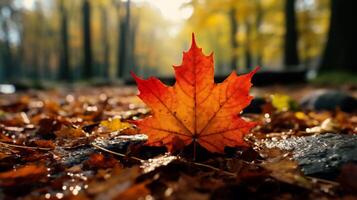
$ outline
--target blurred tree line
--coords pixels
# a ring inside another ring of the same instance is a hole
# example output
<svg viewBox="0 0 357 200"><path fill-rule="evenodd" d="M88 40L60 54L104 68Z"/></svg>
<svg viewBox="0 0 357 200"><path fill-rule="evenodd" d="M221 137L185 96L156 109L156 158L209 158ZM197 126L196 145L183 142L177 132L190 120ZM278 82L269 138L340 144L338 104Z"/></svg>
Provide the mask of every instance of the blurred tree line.
<svg viewBox="0 0 357 200"><path fill-rule="evenodd" d="M353 48L357 45L356 37L357 33L356 26L352 25L357 16L355 10L357 1L351 0L218 0L193 0L186 6L193 6L194 12L184 31L184 36L193 31L201 36L198 39L200 43L206 45L206 49L214 49L218 66L224 66L219 69L226 73L238 67L249 69L257 65L270 69L287 70L312 69L327 70L344 70L356 72L357 66L355 57L357 53Z"/></svg>
<svg viewBox="0 0 357 200"><path fill-rule="evenodd" d="M319 69L324 70L335 69L355 71L357 67L355 51L357 30L353 23L356 18L356 1L352 0L192 0L182 6L193 8L193 14L182 26L177 36L173 37L169 32L170 22L162 17L159 11L148 3L116 0L35 0L32 10L21 5L21 0L0 0L0 81L35 80L51 80L72 81L98 78L109 80L128 77L131 70L141 74L164 74L171 73L170 64L181 62L179 52L187 48L189 35L195 31L201 47L215 51L216 69L217 73L226 73L232 70L238 70L240 65L247 70L257 65L272 69L296 70L301 69Z"/></svg>
<svg viewBox="0 0 357 200"><path fill-rule="evenodd" d="M74 1L66 0L34 0L34 7L30 9L25 7L17 0L0 0L0 80L16 81L21 80L58 80L65 81L86 80L96 78L107 80L128 77L131 70L143 75L148 71L156 71L155 64L168 64L174 59L168 55L162 56L158 52L170 52L169 48L161 43L168 43L166 29L170 22L161 17L158 11L147 3L134 4L129 0L125 1L117 0L78 0Z"/></svg>

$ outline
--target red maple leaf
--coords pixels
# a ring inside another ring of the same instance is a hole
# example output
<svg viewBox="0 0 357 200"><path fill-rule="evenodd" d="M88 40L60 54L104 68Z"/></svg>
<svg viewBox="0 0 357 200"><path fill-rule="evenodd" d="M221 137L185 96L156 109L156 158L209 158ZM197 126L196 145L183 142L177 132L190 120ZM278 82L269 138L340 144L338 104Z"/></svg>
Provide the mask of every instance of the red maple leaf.
<svg viewBox="0 0 357 200"><path fill-rule="evenodd" d="M206 56L202 53L202 49L197 47L194 36L192 34L192 45L188 52L184 52L182 64L174 67L176 79L174 86L168 86L164 84L156 78L152 77L146 80L141 79L134 74L132 74L138 86L139 96L151 109L152 115L141 120L135 122L141 131L149 136L147 144L155 146L160 146L165 145L171 151L175 141L180 140L186 145L196 142L211 152L224 153L224 146L239 146L246 145L243 138L257 123L252 122L248 122L239 117L239 113L250 104L252 98L249 94L249 90L251 86L251 79L258 69L258 68L247 74L239 76L233 71L226 80L221 83L214 83L213 54Z"/></svg>

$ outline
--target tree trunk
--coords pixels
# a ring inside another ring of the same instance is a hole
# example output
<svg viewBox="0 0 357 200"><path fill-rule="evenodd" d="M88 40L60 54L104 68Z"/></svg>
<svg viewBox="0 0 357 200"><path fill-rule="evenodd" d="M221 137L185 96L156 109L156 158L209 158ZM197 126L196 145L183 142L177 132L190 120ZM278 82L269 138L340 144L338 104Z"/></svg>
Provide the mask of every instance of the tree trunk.
<svg viewBox="0 0 357 200"><path fill-rule="evenodd" d="M22 80L25 77L27 77L27 72L25 54L25 29L23 28L19 30L19 43L16 58L16 63L18 66L18 78ZM24 20L24 13L21 12L19 16L20 18L20 20Z"/></svg>
<svg viewBox="0 0 357 200"><path fill-rule="evenodd" d="M112 1L116 4L115 5L117 13L117 39L116 58L116 69L117 69L116 73L117 77L120 77L120 59L121 51L120 53L121 39L121 35L122 37L121 30L122 32L121 24L122 24L120 8L121 6L121 2L119 1Z"/></svg>
<svg viewBox="0 0 357 200"><path fill-rule="evenodd" d="M41 81L42 77L42 73L41 68L43 67L41 61L42 56L41 52L44 51L43 39L45 36L44 31L45 25L44 27L45 17L43 11L42 2L40 1L36 1L35 5L36 17L36 23L35 25L33 34L35 35L35 39L31 42L32 50L32 64L31 62L32 70L32 79L36 81Z"/></svg>
<svg viewBox="0 0 357 200"><path fill-rule="evenodd" d="M308 9L304 12L303 17L303 19L305 23L304 27L302 31L305 36L304 45L303 43L304 53L305 54L304 56L305 58L303 62L305 66L306 69L310 68L312 59L310 56L310 51L314 41L313 40L308 38L308 35L314 34L313 33L311 22L312 20L310 11Z"/></svg>
<svg viewBox="0 0 357 200"><path fill-rule="evenodd" d="M236 39L236 37L238 33L238 23L236 17L236 10L235 8L231 8L229 15L231 31L231 46L232 50L231 63L231 69L233 70L237 70L238 54L238 43Z"/></svg>
<svg viewBox="0 0 357 200"><path fill-rule="evenodd" d="M119 57L119 61L118 77L120 78L124 78L127 73L128 63L128 55L129 55L128 51L128 47L130 40L130 15L130 0L127 0L126 5L126 15L124 20L123 22L122 20L120 34L121 32L120 38Z"/></svg>
<svg viewBox="0 0 357 200"><path fill-rule="evenodd" d="M4 75L4 79L6 80L10 80L12 79L14 74L13 67L13 59L10 42L10 36L8 24L7 20L4 20L2 26L4 37L4 41L3 45L2 56Z"/></svg>
<svg viewBox="0 0 357 200"><path fill-rule="evenodd" d="M90 19L91 17L91 9L89 0L84 0L82 9L83 15L83 41L84 59L83 74L83 78L85 79L89 79L93 77L92 60L91 31Z"/></svg>
<svg viewBox="0 0 357 200"><path fill-rule="evenodd" d="M257 0L255 1L256 5L256 12L257 12L255 24L256 34L256 40L258 41L259 45L257 49L256 59L256 63L258 66L262 66L263 65L262 60L263 62L263 51L264 45L262 45L262 39L261 35L260 30L262 24L263 16L264 15L261 3L261 0Z"/></svg>
<svg viewBox="0 0 357 200"><path fill-rule="evenodd" d="M252 64L251 51L251 47L250 49L251 43L251 24L247 21L245 22L246 26L246 33L245 50L245 61L246 69L249 70L252 68Z"/></svg>
<svg viewBox="0 0 357 200"><path fill-rule="evenodd" d="M69 81L71 78L71 73L69 59L69 52L68 25L68 17L67 12L64 6L64 0L60 0L59 11L60 11L61 19L61 45L60 43L61 48L60 55L59 78L60 80Z"/></svg>
<svg viewBox="0 0 357 200"><path fill-rule="evenodd" d="M102 6L101 9L101 20L102 38L103 62L103 77L105 78L109 78L109 71L110 63L109 65L110 55L110 51L108 30L108 20L107 11L105 6Z"/></svg>
<svg viewBox="0 0 357 200"><path fill-rule="evenodd" d="M295 0L286 0L285 7L285 25L286 31L284 41L285 39L284 50L284 64L286 68L296 67L299 63L298 50L297 45L298 39L298 35L296 25Z"/></svg>
<svg viewBox="0 0 357 200"><path fill-rule="evenodd" d="M353 0L331 0L331 9L330 26L329 30L327 43L324 52L320 66L320 70L346 70L356 72L357 70L357 53L356 49L357 45L357 28L354 23L357 17L357 13L356 11L357 5L357 1Z"/></svg>
<svg viewBox="0 0 357 200"><path fill-rule="evenodd" d="M136 67L135 56L135 52L136 38L136 34L138 29L139 21L139 17L137 17L133 20L132 21L130 31L130 45L128 45L129 51L130 52L128 56L128 65L127 63L128 68L131 71L135 72L137 71Z"/></svg>

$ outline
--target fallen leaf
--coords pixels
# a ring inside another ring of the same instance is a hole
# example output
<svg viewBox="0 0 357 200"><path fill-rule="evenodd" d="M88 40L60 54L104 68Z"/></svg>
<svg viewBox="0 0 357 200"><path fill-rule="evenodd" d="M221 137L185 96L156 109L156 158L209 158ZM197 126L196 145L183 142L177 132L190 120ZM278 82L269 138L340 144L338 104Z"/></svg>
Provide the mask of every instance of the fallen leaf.
<svg viewBox="0 0 357 200"><path fill-rule="evenodd" d="M132 74L136 81L140 92L139 97L152 109L152 116L146 118L135 122L142 132L148 135L149 138L147 144L154 146L159 146L166 145L171 152L173 144L173 138L177 137L183 141L186 146L192 142L196 142L211 152L215 152L224 153L224 146L240 146L247 145L242 138L257 124L252 122L248 122L237 116L245 107L249 105L253 97L249 95L249 90L251 86L251 79L258 69L258 68L247 74L238 76L234 71L223 83L214 83L213 54L206 56L202 53L202 49L197 47L193 34L191 47L189 51L184 53L182 64L174 67L176 78L176 83L172 87L164 85L161 81L156 78L152 77L146 80L141 79L134 74Z"/></svg>
<svg viewBox="0 0 357 200"><path fill-rule="evenodd" d="M142 198L149 194L150 194L150 192L146 187L146 182L134 185L127 189L123 192L118 195L119 196L112 198L115 200L119 200L123 199L127 200L131 200L144 199Z"/></svg>
<svg viewBox="0 0 357 200"><path fill-rule="evenodd" d="M306 132L309 133L321 133L334 132L338 132L341 128L339 127L341 127L337 122L330 118L328 118L322 122L321 125L309 128L306 129Z"/></svg>
<svg viewBox="0 0 357 200"><path fill-rule="evenodd" d="M47 171L46 167L42 165L38 165L30 164L25 166L15 169L9 171L3 172L0 173L0 186L4 186L15 185L19 183L20 182L24 183L25 182L31 182L37 179L46 175Z"/></svg>
<svg viewBox="0 0 357 200"><path fill-rule="evenodd" d="M352 163L348 163L342 166L341 172L338 178L338 180L342 185L345 188L355 193L356 193L357 187L356 178L357 180L357 165Z"/></svg>
<svg viewBox="0 0 357 200"><path fill-rule="evenodd" d="M271 176L275 178L280 181L295 185L298 185L305 188L310 188L312 187L312 183L308 180L303 175L298 167L297 163L294 161L286 159L282 159L278 161L268 162L266 162L261 165L267 170L271 171Z"/></svg>
<svg viewBox="0 0 357 200"><path fill-rule="evenodd" d="M100 124L101 126L106 128L107 129L112 132L117 131L119 131L130 127L130 124L126 122L122 122L119 118L112 118L114 119L109 119L101 122Z"/></svg>
<svg viewBox="0 0 357 200"><path fill-rule="evenodd" d="M276 109L276 110L280 112L282 111L286 111L290 109L290 103L292 100L289 96L281 94L275 94L270 96L272 104Z"/></svg>
<svg viewBox="0 0 357 200"><path fill-rule="evenodd" d="M166 155L159 156L155 158L150 159L146 161L142 162L140 168L142 168L144 173L148 173L155 170L157 168L162 166L166 166L167 165L173 161L178 159L178 157L165 154Z"/></svg>
<svg viewBox="0 0 357 200"><path fill-rule="evenodd" d="M103 169L112 168L120 164L119 163L119 162L113 158L111 157L105 157L103 154L97 153L93 154L89 157L89 159L83 164L89 168L94 168Z"/></svg>
<svg viewBox="0 0 357 200"><path fill-rule="evenodd" d="M39 147L44 148L48 148L53 149L55 148L55 144L50 140L35 140L34 143L35 144Z"/></svg>
<svg viewBox="0 0 357 200"><path fill-rule="evenodd" d="M140 170L138 167L126 168L125 169L118 167L114 167L110 174L109 173L107 177L105 180L99 181L94 180L89 183L88 186L87 192L91 195L96 195L96 199L112 199L131 187L135 184L135 178L140 174Z"/></svg>
<svg viewBox="0 0 357 200"><path fill-rule="evenodd" d="M10 157L10 155L3 152L0 152L0 160L4 159L5 158Z"/></svg>
<svg viewBox="0 0 357 200"><path fill-rule="evenodd" d="M59 130L55 132L55 134L57 137L66 138L74 138L83 137L85 134L83 130L78 128L71 127L65 126L61 126L63 127Z"/></svg>

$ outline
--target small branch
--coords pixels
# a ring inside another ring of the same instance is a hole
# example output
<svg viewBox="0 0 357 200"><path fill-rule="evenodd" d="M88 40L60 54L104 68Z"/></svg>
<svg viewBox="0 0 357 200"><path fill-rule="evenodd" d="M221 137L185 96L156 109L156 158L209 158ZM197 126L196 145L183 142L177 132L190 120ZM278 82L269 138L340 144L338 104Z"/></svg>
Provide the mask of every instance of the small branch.
<svg viewBox="0 0 357 200"><path fill-rule="evenodd" d="M198 166L207 168L213 170L217 172L220 172L227 175L235 177L238 176L234 173L233 173L226 171L220 169L212 166L201 163L193 162L189 162L185 160L181 159L180 159L181 161L192 164ZM93 143L92 142L92 146L108 153L109 153L122 157L127 157L140 162L142 163L146 161L145 160L132 156L128 156L124 154L116 152L110 150Z"/></svg>
<svg viewBox="0 0 357 200"><path fill-rule="evenodd" d="M319 182L332 185L334 186L338 186L341 185L337 182L329 180L319 178L307 176L305 177L311 181L317 180L315 181Z"/></svg>
<svg viewBox="0 0 357 200"><path fill-rule="evenodd" d="M194 165L204 167L215 171L220 172L227 175L235 177L237 176L237 174L230 172L222 170L218 168L214 167L210 165L207 165L202 163L192 162L188 162Z"/></svg>
<svg viewBox="0 0 357 200"><path fill-rule="evenodd" d="M141 162L144 162L145 160L132 156L129 156L121 153L115 152L100 146L96 144L92 143L91 145L94 147L106 152L109 153L122 157L126 158L125 157Z"/></svg>
<svg viewBox="0 0 357 200"><path fill-rule="evenodd" d="M20 148L24 149L39 150L48 151L52 150L51 148L35 147L26 146L22 145L11 144L2 142L0 142L0 146L1 145L8 147Z"/></svg>

